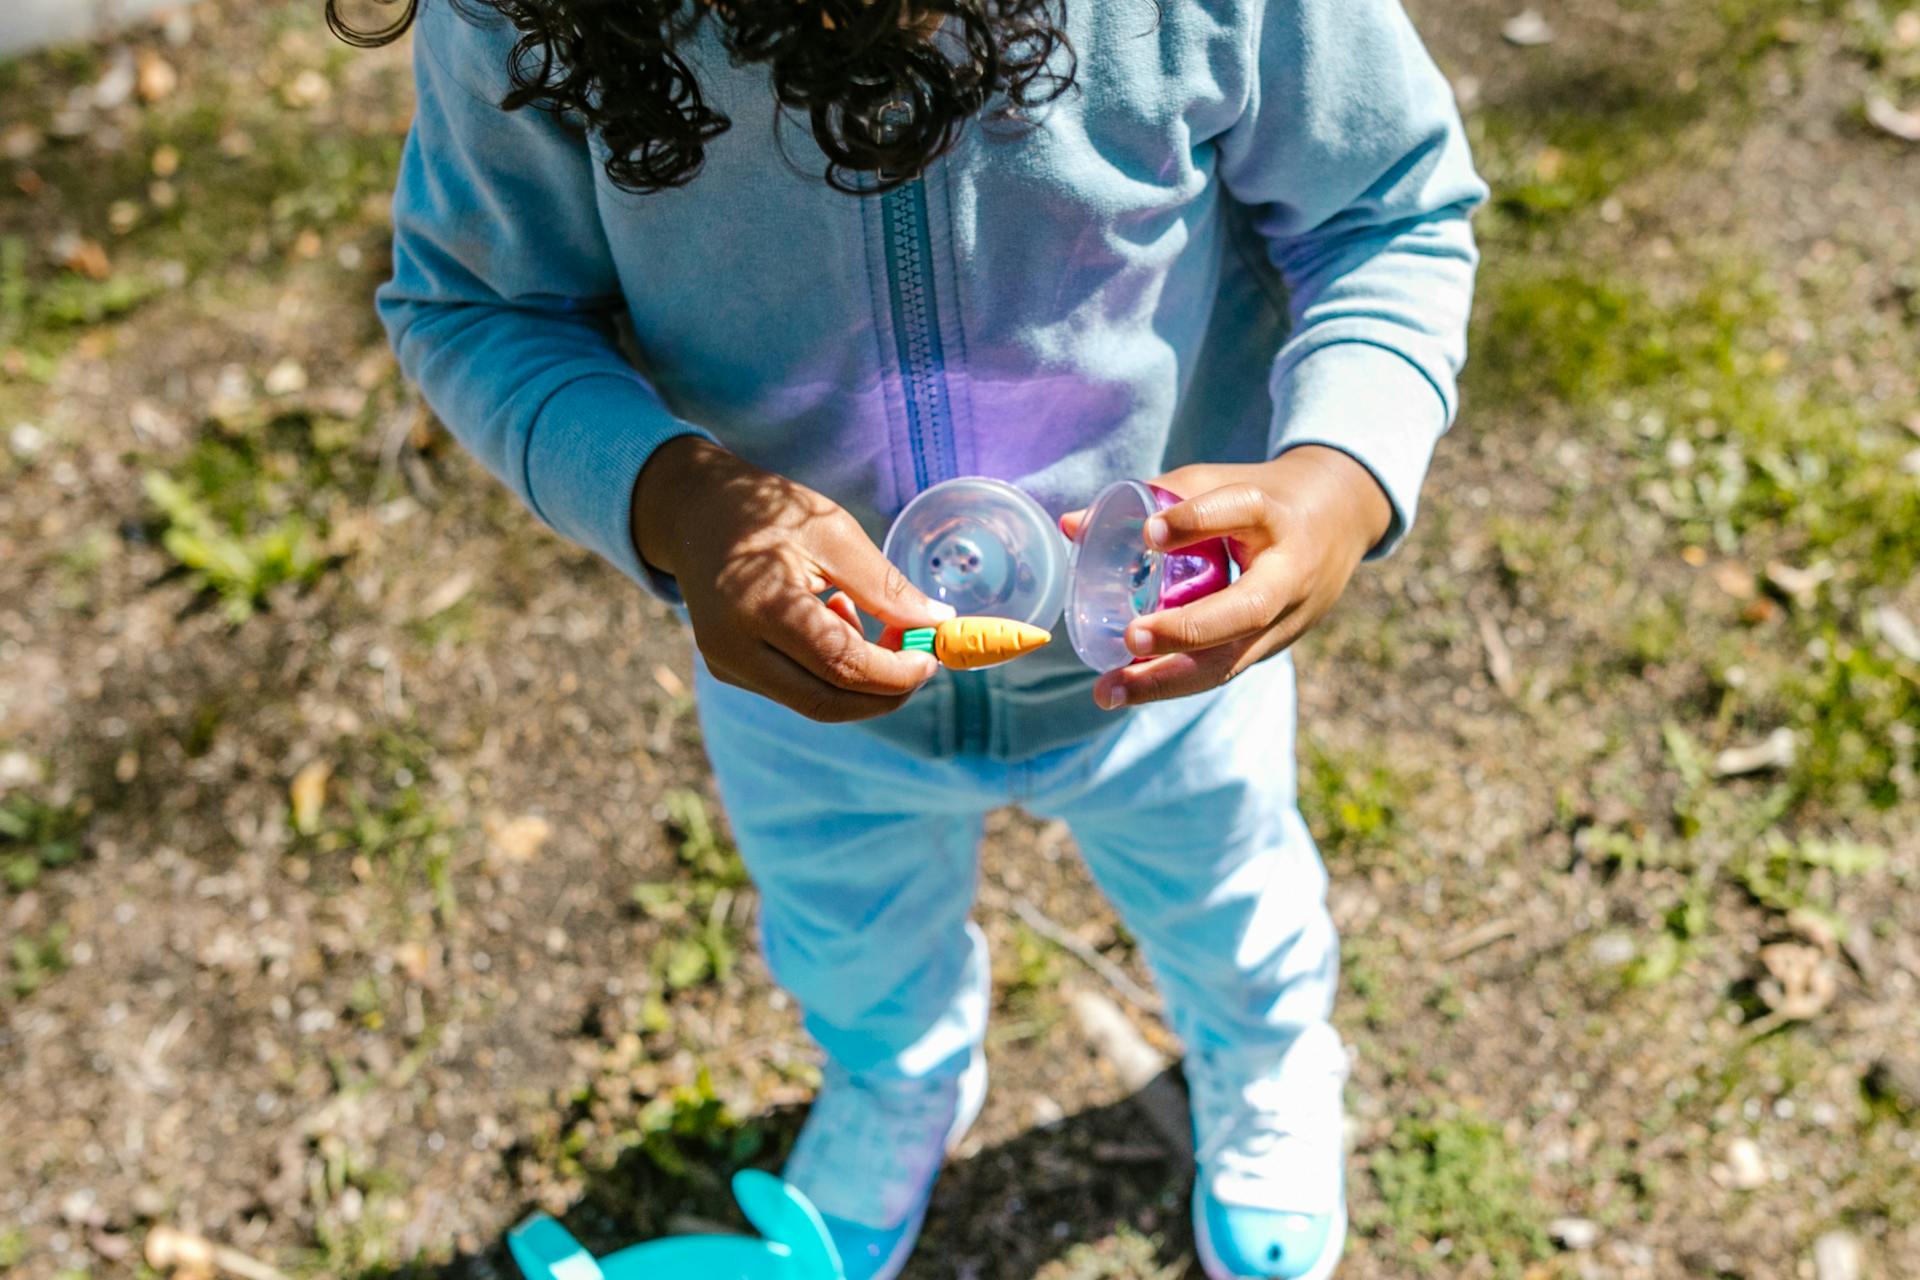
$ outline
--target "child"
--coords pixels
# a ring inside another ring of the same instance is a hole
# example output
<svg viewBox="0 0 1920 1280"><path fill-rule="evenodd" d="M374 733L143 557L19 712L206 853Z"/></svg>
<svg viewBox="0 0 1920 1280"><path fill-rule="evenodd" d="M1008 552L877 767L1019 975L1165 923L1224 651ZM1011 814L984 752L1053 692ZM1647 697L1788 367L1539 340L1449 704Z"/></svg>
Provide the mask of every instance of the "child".
<svg viewBox="0 0 1920 1280"><path fill-rule="evenodd" d="M1192 1205L1203 1266L1213 1278L1328 1276L1346 1234L1339 1107L1347 1060L1328 1019L1338 961L1320 861L1294 804L1292 668L1283 650L1332 606L1359 561L1383 555L1405 535L1433 444L1452 420L1476 255L1467 218L1483 196L1448 89L1395 0L731 0L462 0L432 0L414 37L419 103L395 202L394 274L377 303L405 369L452 431L552 527L598 552L691 621L706 749L760 900L764 955L826 1054L825 1082L784 1172L819 1205L855 1280L895 1276L912 1248L940 1162L982 1105L989 964L969 915L982 815L1008 801L1069 823L1091 869L1145 950L1187 1050L1199 1171ZM869 638L944 616L884 561L875 542L916 492L961 474L1014 482L1073 528L1079 508L1115 478L1152 479L1185 498L1147 531L1162 547L1227 536L1241 573L1222 594L1136 623L1128 644L1147 660L1095 678L1062 642L1000 669L959 675Z"/></svg>

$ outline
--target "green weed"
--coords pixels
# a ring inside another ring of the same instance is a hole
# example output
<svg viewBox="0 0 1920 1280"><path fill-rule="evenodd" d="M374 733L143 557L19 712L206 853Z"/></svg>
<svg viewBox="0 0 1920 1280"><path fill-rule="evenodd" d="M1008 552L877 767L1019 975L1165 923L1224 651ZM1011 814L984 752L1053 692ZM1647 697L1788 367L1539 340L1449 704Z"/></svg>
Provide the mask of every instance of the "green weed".
<svg viewBox="0 0 1920 1280"><path fill-rule="evenodd" d="M34 995L47 981L68 969L66 946L70 932L64 923L55 923L38 936L20 932L11 939L8 950L12 969L11 989L18 998Z"/></svg>
<svg viewBox="0 0 1920 1280"><path fill-rule="evenodd" d="M711 1175L710 1168L716 1161L731 1169L743 1165L757 1154L764 1142L764 1133L757 1125L743 1122L716 1096L710 1074L703 1066L692 1084L679 1086L644 1104L637 1117L641 1153L658 1170L675 1180L694 1180Z"/></svg>
<svg viewBox="0 0 1920 1280"><path fill-rule="evenodd" d="M1911 31L1912 11L1909 5L1878 0L1853 0L1845 6L1845 44L1848 50L1862 60L1872 74L1878 88L1896 102L1920 91L1920 39L1915 39Z"/></svg>
<svg viewBox="0 0 1920 1280"><path fill-rule="evenodd" d="M1006 999L1010 1002L1029 1001L1049 991L1059 983L1063 967L1060 949L1022 922L1016 922L1013 929L1013 947L1003 986Z"/></svg>
<svg viewBox="0 0 1920 1280"><path fill-rule="evenodd" d="M1662 600L1641 607L1631 616L1624 631L1623 644L1626 664L1630 670L1639 673L1664 664L1688 648L1689 622L1683 605L1675 600Z"/></svg>
<svg viewBox="0 0 1920 1280"><path fill-rule="evenodd" d="M1422 1274L1449 1273L1472 1261L1503 1277L1520 1276L1527 1263L1546 1257L1550 1249L1542 1223L1545 1212L1533 1193L1525 1163L1495 1124L1474 1112L1461 1109L1400 1118L1385 1143L1367 1161L1382 1202L1365 1227L1396 1245L1400 1260ZM1447 1242L1444 1255L1435 1251L1441 1241Z"/></svg>
<svg viewBox="0 0 1920 1280"><path fill-rule="evenodd" d="M664 796L669 828L675 837L681 873L675 880L636 884L631 895L636 906L645 916L675 927L656 944L650 963L655 974L669 991L680 991L730 977L738 956L728 916L738 891L748 884L745 868L733 846L719 833L699 792L678 788Z"/></svg>
<svg viewBox="0 0 1920 1280"><path fill-rule="evenodd" d="M1801 910L1813 910L1832 917L1837 883L1875 871L1886 864L1885 850L1848 839L1790 838L1774 830L1754 846L1740 851L1729 868L1734 881L1760 905L1783 914Z"/></svg>
<svg viewBox="0 0 1920 1280"><path fill-rule="evenodd" d="M1316 837L1329 855L1362 856L1382 850L1401 830L1403 815L1411 799L1414 781L1383 763L1357 754L1338 753L1316 745L1308 746L1302 779L1301 809L1316 828Z"/></svg>
<svg viewBox="0 0 1920 1280"><path fill-rule="evenodd" d="M405 1206L400 1194L404 1184L397 1176L371 1163L347 1145L333 1139L319 1144L320 1161L311 1167L307 1191L312 1210L313 1269L333 1276L376 1272L396 1262L395 1238L405 1219Z"/></svg>
<svg viewBox="0 0 1920 1280"><path fill-rule="evenodd" d="M443 927L452 923L459 910L451 875L454 835L450 814L425 788L435 749L432 743L414 733L383 729L363 754L372 767L361 776L343 780L339 786L348 810L347 818L307 837L307 847L319 853L359 855L373 871L384 876L396 893L406 893L423 882L432 896L433 910Z"/></svg>
<svg viewBox="0 0 1920 1280"><path fill-rule="evenodd" d="M81 836L87 821L87 805L83 802L63 806L51 805L21 791L0 799L0 884L18 893L34 886L45 872L64 867L78 860L83 850Z"/></svg>
<svg viewBox="0 0 1920 1280"><path fill-rule="evenodd" d="M1658 986L1677 975L1711 927L1710 900L1711 882L1696 876L1662 915L1662 927L1652 942L1631 961L1622 975L1626 985L1640 987Z"/></svg>
<svg viewBox="0 0 1920 1280"><path fill-rule="evenodd" d="M203 589L219 596L225 616L236 625L250 618L274 588L286 583L311 583L325 566L313 529L297 514L254 529L235 529L219 522L201 497L167 476L156 472L145 476L145 492L166 521L161 544Z"/></svg>
<svg viewBox="0 0 1920 1280"><path fill-rule="evenodd" d="M100 324L124 316L162 290L158 280L126 271L98 280L65 270L40 279L31 271L25 238L15 235L0 237L0 345L24 343L39 347L35 340L51 332Z"/></svg>
<svg viewBox="0 0 1920 1280"><path fill-rule="evenodd" d="M282 583L310 584L346 553L331 541L333 516L344 495L367 495L374 483L374 462L364 444L364 423L297 407L262 409L207 422L185 455L166 473L149 473L145 484L160 517L162 544L202 587L219 598L235 623L246 620Z"/></svg>

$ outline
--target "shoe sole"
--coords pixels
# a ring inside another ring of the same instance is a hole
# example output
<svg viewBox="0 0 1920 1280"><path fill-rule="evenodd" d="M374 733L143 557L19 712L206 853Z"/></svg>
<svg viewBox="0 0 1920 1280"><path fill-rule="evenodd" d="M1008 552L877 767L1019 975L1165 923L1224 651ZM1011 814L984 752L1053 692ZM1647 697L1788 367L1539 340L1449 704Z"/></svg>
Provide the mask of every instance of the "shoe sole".
<svg viewBox="0 0 1920 1280"><path fill-rule="evenodd" d="M1206 1224L1205 1215L1196 1213L1193 1217L1197 1251L1203 1270L1210 1280L1262 1280L1262 1278L1242 1276L1227 1269L1214 1250ZM1343 1256L1348 1224L1344 1204L1342 1204L1329 1235L1331 1247L1316 1265L1296 1280L1329 1280Z"/></svg>

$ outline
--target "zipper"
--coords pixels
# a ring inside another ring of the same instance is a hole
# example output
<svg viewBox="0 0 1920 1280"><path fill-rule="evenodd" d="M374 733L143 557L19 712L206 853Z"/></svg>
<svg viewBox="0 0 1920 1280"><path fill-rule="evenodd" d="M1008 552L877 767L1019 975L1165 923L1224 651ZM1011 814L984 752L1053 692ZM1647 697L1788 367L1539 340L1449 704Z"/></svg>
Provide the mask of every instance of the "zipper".
<svg viewBox="0 0 1920 1280"><path fill-rule="evenodd" d="M938 328L926 194L923 179L916 178L882 196L894 332L901 371L916 489L923 489L957 475L952 419L944 371L944 354Z"/></svg>
<svg viewBox="0 0 1920 1280"><path fill-rule="evenodd" d="M953 421L944 365L944 353L939 331L926 191L923 177L917 177L881 196L893 328L902 376L908 438L916 493L958 475ZM953 672L956 750L984 754L989 745L991 717L985 672Z"/></svg>

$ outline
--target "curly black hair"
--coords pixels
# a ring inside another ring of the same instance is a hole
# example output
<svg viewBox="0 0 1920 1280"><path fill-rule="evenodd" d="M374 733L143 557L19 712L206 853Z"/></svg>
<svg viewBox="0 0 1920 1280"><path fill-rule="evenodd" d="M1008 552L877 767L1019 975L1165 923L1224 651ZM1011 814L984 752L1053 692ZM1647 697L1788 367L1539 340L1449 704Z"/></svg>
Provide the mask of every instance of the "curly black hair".
<svg viewBox="0 0 1920 1280"><path fill-rule="evenodd" d="M1006 98L993 117L1018 121L1024 111L1051 101L1072 86L1077 60L1064 31L1064 0L450 0L472 20L498 14L518 29L502 109L543 109L597 132L610 150L605 171L618 188L641 193L687 185L703 166L705 144L731 127L729 118L709 106L691 69L675 50L704 20L718 20L731 59L768 64L779 110L801 109L828 164L823 178L835 190L857 195L882 193L910 180L952 146L962 126L999 93ZM402 8L392 21L372 29L355 27L342 15L342 0L325 0L327 25L342 40L361 48L391 43L409 29L421 0L371 0ZM1049 66L1057 52L1063 54L1064 69Z"/></svg>

